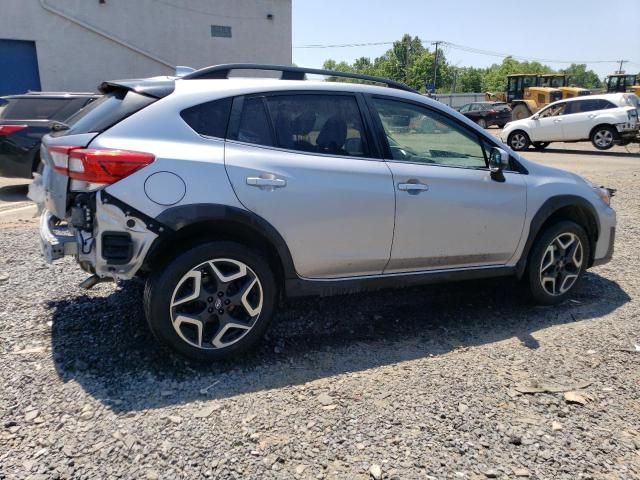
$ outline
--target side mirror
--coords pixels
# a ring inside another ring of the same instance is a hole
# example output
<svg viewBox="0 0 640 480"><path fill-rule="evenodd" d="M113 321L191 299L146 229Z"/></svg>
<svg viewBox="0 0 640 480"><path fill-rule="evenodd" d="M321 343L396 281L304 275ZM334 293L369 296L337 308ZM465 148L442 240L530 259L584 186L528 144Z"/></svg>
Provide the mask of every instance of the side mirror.
<svg viewBox="0 0 640 480"><path fill-rule="evenodd" d="M533 120L538 120L540 118L538 114L534 114L531 118Z"/></svg>
<svg viewBox="0 0 640 480"><path fill-rule="evenodd" d="M503 173L504 170L508 169L510 165L509 158L509 154L504 150L500 148L496 147L492 147L490 152L489 161L489 168L491 173L491 177L497 181L504 181L505 179Z"/></svg>

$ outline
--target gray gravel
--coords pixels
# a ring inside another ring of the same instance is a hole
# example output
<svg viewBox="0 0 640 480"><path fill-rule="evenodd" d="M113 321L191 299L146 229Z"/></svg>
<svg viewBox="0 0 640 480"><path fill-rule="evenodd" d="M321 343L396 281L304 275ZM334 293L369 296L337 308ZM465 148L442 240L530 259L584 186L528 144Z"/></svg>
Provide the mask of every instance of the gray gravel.
<svg viewBox="0 0 640 480"><path fill-rule="evenodd" d="M516 282L493 280L332 298L295 300L276 317L269 337L258 352L234 363L204 367L186 362L157 347L146 327L140 305L142 286L135 281L101 285L86 293L76 286L85 276L70 260L48 267L39 257L35 220L7 223L0 228L0 383L0 479L179 478L250 478L595 479L640 479L640 354L627 351L639 342L640 294L640 160L625 169L609 169L598 156L584 172L595 181L618 188L619 229L615 261L589 272L574 300L553 308L534 307L523 299ZM568 396L586 403L567 402L565 390L578 390ZM580 173L582 165L567 165Z"/></svg>

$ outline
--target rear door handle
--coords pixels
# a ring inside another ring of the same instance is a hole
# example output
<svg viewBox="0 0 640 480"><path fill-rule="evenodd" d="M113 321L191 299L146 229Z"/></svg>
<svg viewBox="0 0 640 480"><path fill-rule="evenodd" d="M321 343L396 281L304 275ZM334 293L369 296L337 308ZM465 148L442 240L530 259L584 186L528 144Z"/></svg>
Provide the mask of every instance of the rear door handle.
<svg viewBox="0 0 640 480"><path fill-rule="evenodd" d="M555 123L559 123L563 120L559 119L554 119L553 122Z"/></svg>
<svg viewBox="0 0 640 480"><path fill-rule="evenodd" d="M285 179L277 178L248 177L247 176L246 181L247 185L261 187L269 187L280 188L285 187L287 183Z"/></svg>
<svg viewBox="0 0 640 480"><path fill-rule="evenodd" d="M425 184L421 183L399 183L398 186L398 190L410 192L408 193L418 193L422 191L427 191L429 188L429 186Z"/></svg>

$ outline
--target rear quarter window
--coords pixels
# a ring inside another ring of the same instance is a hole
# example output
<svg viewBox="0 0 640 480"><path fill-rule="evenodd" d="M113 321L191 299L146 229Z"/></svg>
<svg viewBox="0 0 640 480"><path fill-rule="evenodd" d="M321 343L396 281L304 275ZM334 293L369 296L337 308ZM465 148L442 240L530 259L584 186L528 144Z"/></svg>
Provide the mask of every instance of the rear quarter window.
<svg viewBox="0 0 640 480"><path fill-rule="evenodd" d="M199 134L210 137L225 138L231 109L232 101L231 97L225 99L217 100L197 105L183 110L180 114L183 120L195 131Z"/></svg>

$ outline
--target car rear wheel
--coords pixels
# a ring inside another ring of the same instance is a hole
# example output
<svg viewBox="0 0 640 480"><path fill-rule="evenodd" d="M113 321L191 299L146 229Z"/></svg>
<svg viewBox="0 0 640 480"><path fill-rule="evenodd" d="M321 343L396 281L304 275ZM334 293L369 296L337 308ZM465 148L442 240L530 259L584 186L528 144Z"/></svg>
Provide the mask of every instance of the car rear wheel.
<svg viewBox="0 0 640 480"><path fill-rule="evenodd" d="M603 126L597 127L593 130L591 137L592 144L599 150L606 150L610 149L618 138L618 134L616 130L609 126Z"/></svg>
<svg viewBox="0 0 640 480"><path fill-rule="evenodd" d="M277 290L274 277L268 264L260 255L244 246L233 242L211 241L196 246L182 253L154 272L147 282L144 297L145 314L151 330L160 341L182 355L198 361L212 361L230 358L255 346L261 339L269 326L274 308Z"/></svg>
<svg viewBox="0 0 640 480"><path fill-rule="evenodd" d="M570 221L562 221L548 227L534 244L529 261L527 274L530 292L536 302L545 305L551 305L560 303L566 299L577 286L586 268L590 253L588 238L583 228L574 222Z"/></svg>
<svg viewBox="0 0 640 480"><path fill-rule="evenodd" d="M488 128L487 127L487 124L485 119L481 118L477 120L478 127L479 126L484 129Z"/></svg>
<svg viewBox="0 0 640 480"><path fill-rule="evenodd" d="M527 134L521 130L517 130L509 134L508 139L508 144L513 150L518 151L526 150L530 144L530 140Z"/></svg>
<svg viewBox="0 0 640 480"><path fill-rule="evenodd" d="M550 143L551 142L533 142L533 145L536 150L542 150L546 148Z"/></svg>

